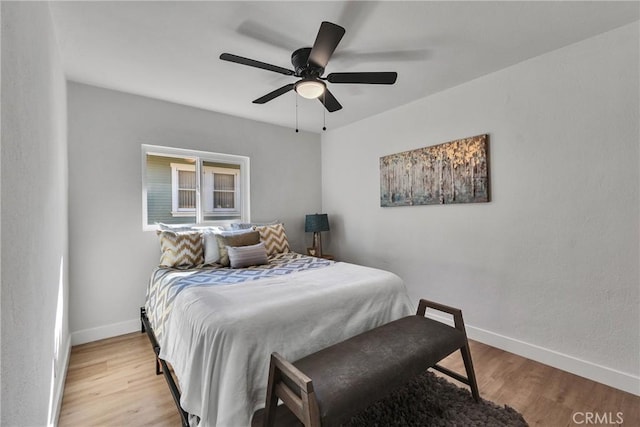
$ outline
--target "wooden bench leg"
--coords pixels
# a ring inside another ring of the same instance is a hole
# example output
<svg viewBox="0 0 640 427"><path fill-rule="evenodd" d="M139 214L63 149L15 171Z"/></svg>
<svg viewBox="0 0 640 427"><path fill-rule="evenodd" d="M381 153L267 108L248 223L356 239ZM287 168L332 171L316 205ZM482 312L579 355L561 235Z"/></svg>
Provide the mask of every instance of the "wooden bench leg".
<svg viewBox="0 0 640 427"><path fill-rule="evenodd" d="M417 315L424 316L428 307L439 311L448 313L452 315L454 319L454 326L464 334L465 340L465 344L460 350L463 360L467 376L466 378L446 368L436 365L433 368L448 375L461 382L469 386L473 397L476 402L480 402L480 396L472 360L464 323L461 310L456 308L423 299L421 299L418 306Z"/></svg>
<svg viewBox="0 0 640 427"><path fill-rule="evenodd" d="M477 382L473 365L469 346L468 342L460 349L465 367L466 372L469 386L473 397L476 402L480 403L480 397Z"/></svg>
<svg viewBox="0 0 640 427"><path fill-rule="evenodd" d="M281 381L280 371L277 369L272 354L271 358L268 377L267 393L265 405L264 418L264 427L273 427L274 423L278 399L275 392L275 385Z"/></svg>
<svg viewBox="0 0 640 427"><path fill-rule="evenodd" d="M294 366L275 351L271 356L264 417L264 427L273 427L276 417L278 399L282 400L285 406L303 423L305 427L321 427L318 405L313 388L312 380ZM292 389L291 385L295 386L296 390Z"/></svg>

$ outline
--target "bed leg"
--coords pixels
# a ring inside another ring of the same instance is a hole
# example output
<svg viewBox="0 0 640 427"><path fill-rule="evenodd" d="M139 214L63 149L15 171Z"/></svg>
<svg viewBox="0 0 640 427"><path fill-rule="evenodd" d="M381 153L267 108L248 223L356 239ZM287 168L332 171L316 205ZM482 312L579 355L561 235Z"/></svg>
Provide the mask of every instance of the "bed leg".
<svg viewBox="0 0 640 427"><path fill-rule="evenodd" d="M165 361L161 359L157 358L157 360L162 366L162 370L177 408L178 408L181 419L182 427L189 427L188 414L186 411L184 411L180 405L180 400L181 394L167 365Z"/></svg>
<svg viewBox="0 0 640 427"><path fill-rule="evenodd" d="M145 307L140 307L140 317L141 329L141 333L145 333L146 332L145 325L142 317L146 315L146 311Z"/></svg>
<svg viewBox="0 0 640 427"><path fill-rule="evenodd" d="M183 410L180 405L180 399L181 393L165 361L159 357L160 350L160 346L157 341L155 334L147 316L145 307L140 307L141 325L141 331L146 332L155 355L155 365L156 375L160 375L164 374L167 383L181 418L181 423L183 427L189 427L188 413Z"/></svg>

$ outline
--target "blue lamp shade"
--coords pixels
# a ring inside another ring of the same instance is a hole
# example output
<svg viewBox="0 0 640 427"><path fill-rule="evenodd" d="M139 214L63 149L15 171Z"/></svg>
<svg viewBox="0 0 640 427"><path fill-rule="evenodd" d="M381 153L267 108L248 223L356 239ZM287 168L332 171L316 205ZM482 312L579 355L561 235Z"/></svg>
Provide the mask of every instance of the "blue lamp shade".
<svg viewBox="0 0 640 427"><path fill-rule="evenodd" d="M306 215L305 222L305 232L316 232L329 231L329 227L328 216L327 214L312 214Z"/></svg>

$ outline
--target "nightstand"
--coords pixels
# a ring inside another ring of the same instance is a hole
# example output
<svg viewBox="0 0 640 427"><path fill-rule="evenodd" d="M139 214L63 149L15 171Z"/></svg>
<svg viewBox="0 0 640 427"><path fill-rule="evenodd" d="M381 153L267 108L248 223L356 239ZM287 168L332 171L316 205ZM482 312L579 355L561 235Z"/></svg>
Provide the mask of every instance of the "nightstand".
<svg viewBox="0 0 640 427"><path fill-rule="evenodd" d="M334 260L334 256L329 254L323 254L322 256L318 256L313 248L307 248L307 255L317 257L324 258L322 259Z"/></svg>

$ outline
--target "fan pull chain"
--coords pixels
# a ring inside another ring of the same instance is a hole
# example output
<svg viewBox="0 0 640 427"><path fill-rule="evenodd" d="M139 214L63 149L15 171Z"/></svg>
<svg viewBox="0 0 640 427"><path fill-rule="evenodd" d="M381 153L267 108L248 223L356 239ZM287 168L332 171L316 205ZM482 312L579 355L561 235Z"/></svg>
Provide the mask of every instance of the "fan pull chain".
<svg viewBox="0 0 640 427"><path fill-rule="evenodd" d="M298 125L298 96L299 95L295 94L296 105L295 106L296 128L295 131L297 133L299 132Z"/></svg>
<svg viewBox="0 0 640 427"><path fill-rule="evenodd" d="M323 113L323 126L322 130L325 131L326 131L326 90L323 93L323 109L322 107Z"/></svg>

